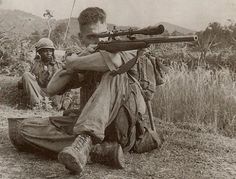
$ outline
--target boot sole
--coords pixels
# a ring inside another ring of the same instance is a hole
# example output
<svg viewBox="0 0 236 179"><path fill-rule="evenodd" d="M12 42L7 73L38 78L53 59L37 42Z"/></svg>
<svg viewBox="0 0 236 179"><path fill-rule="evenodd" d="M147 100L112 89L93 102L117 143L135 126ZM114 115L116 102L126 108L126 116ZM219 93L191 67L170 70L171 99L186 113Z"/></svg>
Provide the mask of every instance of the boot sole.
<svg viewBox="0 0 236 179"><path fill-rule="evenodd" d="M82 172L83 168L79 161L68 151L63 151L58 154L58 158L59 162L65 166L65 168L73 172L74 173L80 174Z"/></svg>

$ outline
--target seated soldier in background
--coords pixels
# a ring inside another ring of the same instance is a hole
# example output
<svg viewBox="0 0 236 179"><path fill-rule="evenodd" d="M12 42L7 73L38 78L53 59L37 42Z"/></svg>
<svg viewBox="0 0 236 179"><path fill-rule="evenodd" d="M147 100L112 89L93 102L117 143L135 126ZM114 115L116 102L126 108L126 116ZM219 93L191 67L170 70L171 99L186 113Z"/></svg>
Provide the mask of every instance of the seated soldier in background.
<svg viewBox="0 0 236 179"><path fill-rule="evenodd" d="M59 68L60 67L58 62L57 62L55 58L54 53L55 48L53 43L50 39L46 38L41 38L36 44L35 49L36 47L36 52L35 61L30 71L23 74L22 78L18 83L18 89L23 88L24 91L28 100L29 105L33 108L37 106L41 107L43 103L48 103L47 105L51 106L50 101L48 101L49 97L46 90L47 85L50 80L54 74ZM62 101L65 99L70 100L70 99L65 97L65 96L69 96L68 93L63 96L57 96L59 95L50 98L51 101L52 99L53 104L57 106L58 109L65 108L66 110L70 102L66 101Z"/></svg>

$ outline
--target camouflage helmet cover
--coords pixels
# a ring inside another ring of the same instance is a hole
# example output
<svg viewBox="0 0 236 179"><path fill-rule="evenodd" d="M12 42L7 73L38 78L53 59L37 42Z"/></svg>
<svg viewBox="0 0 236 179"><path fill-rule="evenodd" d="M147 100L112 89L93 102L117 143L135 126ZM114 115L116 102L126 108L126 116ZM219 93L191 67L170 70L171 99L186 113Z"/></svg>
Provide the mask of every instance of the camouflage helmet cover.
<svg viewBox="0 0 236 179"><path fill-rule="evenodd" d="M53 42L48 38L41 38L36 44L35 49L36 47L36 51L39 51L41 49L47 48L55 50L55 48Z"/></svg>

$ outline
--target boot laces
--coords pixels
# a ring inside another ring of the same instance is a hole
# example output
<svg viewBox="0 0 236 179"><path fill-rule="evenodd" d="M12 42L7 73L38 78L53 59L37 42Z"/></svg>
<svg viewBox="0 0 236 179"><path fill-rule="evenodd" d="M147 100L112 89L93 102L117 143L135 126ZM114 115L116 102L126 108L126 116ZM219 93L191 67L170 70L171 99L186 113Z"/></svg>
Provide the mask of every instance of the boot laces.
<svg viewBox="0 0 236 179"><path fill-rule="evenodd" d="M76 138L74 148L79 151L81 150L81 148L85 147L88 142L89 144L90 137L88 136L82 135L80 135Z"/></svg>

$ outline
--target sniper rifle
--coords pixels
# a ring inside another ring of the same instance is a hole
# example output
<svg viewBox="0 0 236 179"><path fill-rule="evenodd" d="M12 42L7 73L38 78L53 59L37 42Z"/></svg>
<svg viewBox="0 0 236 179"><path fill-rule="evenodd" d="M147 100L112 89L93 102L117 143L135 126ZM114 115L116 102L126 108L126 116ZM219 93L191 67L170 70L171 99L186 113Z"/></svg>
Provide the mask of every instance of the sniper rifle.
<svg viewBox="0 0 236 179"><path fill-rule="evenodd" d="M145 35L159 35L163 33L164 32L164 28L163 24L158 26L149 26L149 27L137 30L132 29L124 30L120 31L114 30L111 32L95 33L91 33L87 35L88 37L93 38L103 38L108 37L108 41L102 41L98 42L96 49L97 50L104 50L112 53L116 53L122 51L124 51L135 50L149 47L152 44L164 43L181 42L191 42L199 40L197 39L199 38L195 35L179 36L165 36L153 37L149 38L137 39L134 35L140 34ZM115 39L119 36L124 36L126 35L128 39L128 40Z"/></svg>

